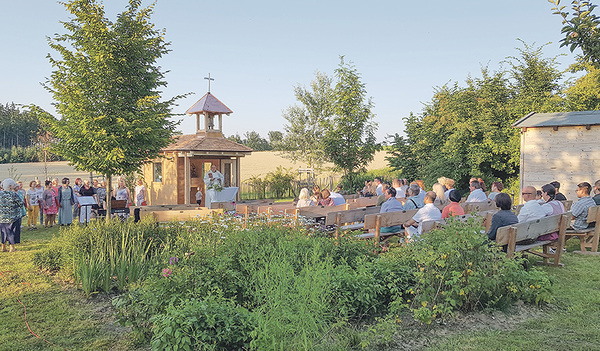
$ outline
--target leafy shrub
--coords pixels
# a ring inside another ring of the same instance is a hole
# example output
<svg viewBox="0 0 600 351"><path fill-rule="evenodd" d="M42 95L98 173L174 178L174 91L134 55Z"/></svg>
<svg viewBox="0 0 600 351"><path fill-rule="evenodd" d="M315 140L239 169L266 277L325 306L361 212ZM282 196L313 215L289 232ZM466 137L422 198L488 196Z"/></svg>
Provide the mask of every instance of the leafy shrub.
<svg viewBox="0 0 600 351"><path fill-rule="evenodd" d="M382 168L384 169L371 170L371 171L355 174L353 174L352 177L344 177L341 182L343 189L347 191L352 194L363 189L364 185L367 180L371 181L378 176L383 182L387 182L391 183L393 179L398 177L398 172L394 171L390 168Z"/></svg>
<svg viewBox="0 0 600 351"><path fill-rule="evenodd" d="M423 235L421 240L400 249L402 257L413 265L416 285L408 291L414 296L405 299L413 313L415 318L428 324L435 319L451 316L455 310L468 311L480 308L493 308L505 306L518 299L537 303L547 301L550 293L550 281L544 272L533 269L529 271L524 270L520 260L510 259L493 244L489 244L484 234L480 233L480 223L471 220L466 223L451 221L443 228Z"/></svg>
<svg viewBox="0 0 600 351"><path fill-rule="evenodd" d="M164 314L156 315L150 319L153 324L152 330L154 335L151 344L153 350L238 350L247 347L250 340L250 335L255 326L250 312L246 309L235 305L232 301L210 295L203 299L192 298L177 305L168 306Z"/></svg>

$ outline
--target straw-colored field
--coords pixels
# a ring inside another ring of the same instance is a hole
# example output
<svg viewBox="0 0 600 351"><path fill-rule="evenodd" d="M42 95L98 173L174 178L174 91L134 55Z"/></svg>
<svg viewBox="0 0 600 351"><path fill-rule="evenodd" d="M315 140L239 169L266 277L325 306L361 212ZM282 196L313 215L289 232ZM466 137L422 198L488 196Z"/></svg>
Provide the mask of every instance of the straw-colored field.
<svg viewBox="0 0 600 351"><path fill-rule="evenodd" d="M44 179L46 172L50 178L57 178L68 177L72 179L79 177L89 177L89 173L77 171L66 162L49 162L46 170L43 163L30 163L0 164L0 179L12 176L26 183L36 178ZM277 152L254 152L250 155L241 159L241 175L242 181L253 176L263 176L281 166L292 169L305 168L306 165L299 163L294 163L289 160L279 156ZM387 164L384 158L386 154L386 151L381 151L376 154L373 162L369 164L368 170L385 168Z"/></svg>
<svg viewBox="0 0 600 351"><path fill-rule="evenodd" d="M275 170L279 166L290 169L307 168L306 164L299 163L295 163L283 157L278 152L265 151L261 152L253 152L252 154L241 159L241 177L243 181L253 176L263 176L270 172ZM386 155L386 151L381 151L376 153L374 160L367 166L368 170L379 169L386 167L387 163L384 158ZM325 166L333 166L329 164Z"/></svg>

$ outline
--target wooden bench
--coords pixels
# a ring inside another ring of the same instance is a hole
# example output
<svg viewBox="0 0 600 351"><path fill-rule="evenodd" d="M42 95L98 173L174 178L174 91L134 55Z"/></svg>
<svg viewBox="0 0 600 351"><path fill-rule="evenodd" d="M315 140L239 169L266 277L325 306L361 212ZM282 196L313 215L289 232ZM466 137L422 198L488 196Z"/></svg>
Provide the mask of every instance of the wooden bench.
<svg viewBox="0 0 600 351"><path fill-rule="evenodd" d="M326 217L328 213L333 212L347 210L349 206L348 204L341 204L343 205L331 206L312 206L302 207L298 209L298 215L303 216L309 218L321 218Z"/></svg>
<svg viewBox="0 0 600 351"><path fill-rule="evenodd" d="M381 227L400 226L412 218L417 213L418 209L414 209L410 210L406 210L366 215L364 218L364 224L363 229L367 230L374 229L374 232L356 236L363 239L374 238L379 242L380 238L384 238L384 240L396 235L404 235L404 229L391 233L381 233Z"/></svg>
<svg viewBox="0 0 600 351"><path fill-rule="evenodd" d="M559 262L564 246L566 230L570 222L571 213L567 213L545 217L539 219L502 227L498 229L496 237L496 243L500 245L507 245L507 257L513 257L515 252L525 251L543 258L543 263L548 265L551 258L554 266L565 266ZM554 232L558 232L559 236L557 240L551 241L537 241L533 244L521 245L516 243L528 239L537 239L539 236ZM554 254L549 251L552 245L556 246ZM532 250L542 246L542 252Z"/></svg>
<svg viewBox="0 0 600 351"><path fill-rule="evenodd" d="M326 215L325 225L335 225L335 239L339 238L339 230L353 230L362 229L364 225L364 220L366 215L375 214L379 213L381 209L380 207L364 207L362 208L352 209L341 211L331 212Z"/></svg>
<svg viewBox="0 0 600 351"><path fill-rule="evenodd" d="M180 221L184 221L194 219L201 218L212 215L213 213L217 213L222 214L224 210L220 209L216 209L200 208L201 209L187 210L171 210L155 211L151 212L154 219L158 222Z"/></svg>
<svg viewBox="0 0 600 351"><path fill-rule="evenodd" d="M461 207L462 206L465 213L466 214L468 214L474 212L483 212L496 209L496 205L494 201L490 200L486 200L488 201L480 202L467 202L461 203Z"/></svg>
<svg viewBox="0 0 600 351"><path fill-rule="evenodd" d="M349 202L350 208L359 208L363 207L376 206L377 202L377 196L372 196L374 197L364 197L358 198L353 201Z"/></svg>
<svg viewBox="0 0 600 351"><path fill-rule="evenodd" d="M572 237L579 237L581 251L574 251L574 253L583 254L591 254L598 255L598 248L600 233L600 206L593 206L588 209L587 223L590 224L595 223L594 227L578 230L570 229L566 231L566 240Z"/></svg>

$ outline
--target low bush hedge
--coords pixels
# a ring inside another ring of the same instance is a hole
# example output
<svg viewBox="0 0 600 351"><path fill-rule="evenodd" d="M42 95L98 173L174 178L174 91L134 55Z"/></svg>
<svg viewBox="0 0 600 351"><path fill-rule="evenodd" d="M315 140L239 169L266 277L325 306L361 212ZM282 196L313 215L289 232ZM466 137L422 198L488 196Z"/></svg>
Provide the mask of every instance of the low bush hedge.
<svg viewBox="0 0 600 351"><path fill-rule="evenodd" d="M163 349L170 345L178 345L177 349L308 349L335 340L346 345L361 345L367 341L355 339L362 333L348 333L348 323L356 326L383 320L387 330L400 314L412 313L414 318L425 323L450 317L456 311L504 307L519 299L531 303L544 303L550 296L551 282L545 273L536 269L525 270L521 259L509 259L494 245L489 244L479 222L450 222L445 228L424 234L419 241L391 249L378 255L372 242L355 240L350 234L336 241L283 219L278 222L252 221L244 229L239 218L216 216L210 219L171 223L159 226L153 223L93 223L87 227L69 227L51 241L49 248L34 259L39 267L59 267L84 281L89 267L105 273L87 293L116 289L122 293L113 300L120 323L132 327L143 343L151 342L153 349ZM123 267L131 264L130 251L136 258L139 269L128 271ZM350 336L331 336L338 331Z"/></svg>

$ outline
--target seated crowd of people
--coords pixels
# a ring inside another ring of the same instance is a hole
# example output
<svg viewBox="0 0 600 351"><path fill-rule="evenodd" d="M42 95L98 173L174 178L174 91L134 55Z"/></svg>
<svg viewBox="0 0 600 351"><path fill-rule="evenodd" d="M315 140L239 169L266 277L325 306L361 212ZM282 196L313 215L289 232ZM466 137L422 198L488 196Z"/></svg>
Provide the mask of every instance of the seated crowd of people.
<svg viewBox="0 0 600 351"><path fill-rule="evenodd" d="M416 180L410 183L405 179L394 179L391 184L382 182L380 178L365 182L364 188L359 192L361 196L370 197L377 196L377 206L381 206L380 213L417 209L417 213L410 220L403 224L407 237L415 238L420 236L423 222L464 215L464 210L460 203L463 197L455 187L455 180L441 176L430 191L426 191L422 180ZM490 240L495 240L497 229L504 226L567 212L562 202L568 199L559 191L560 183L556 181L543 185L539 190L532 186L523 187L522 196L524 203L518 214L515 214L511 197L502 191L504 187L502 182L493 182L489 193L486 193L485 182L480 178L471 178L469 184L470 193L464 202L479 202L494 201L498 210L493 216L490 229L487 235ZM572 229L579 230L587 228L587 214L590 207L600 205L600 179L592 185L586 181L577 185L578 200L574 202L570 210L572 215ZM302 189L297 207L317 205L331 206L345 203L340 186L334 192L314 186L312 197L306 188ZM538 238L538 240L556 240L558 233L551 233ZM384 227L381 232L398 232L401 227Z"/></svg>

